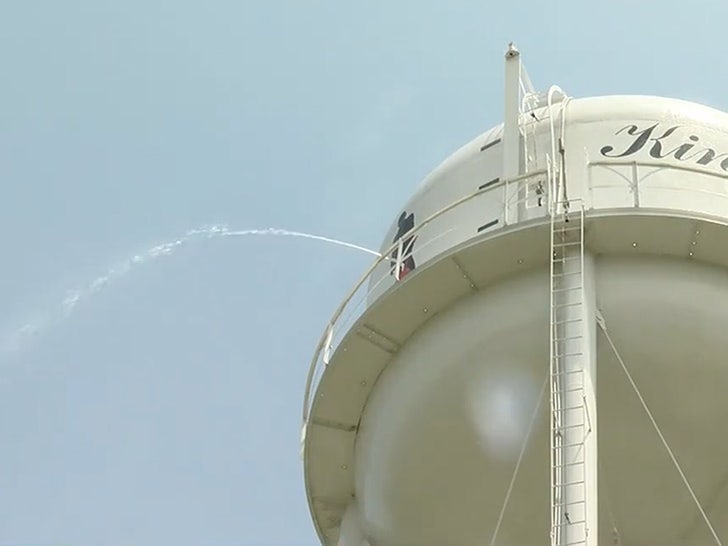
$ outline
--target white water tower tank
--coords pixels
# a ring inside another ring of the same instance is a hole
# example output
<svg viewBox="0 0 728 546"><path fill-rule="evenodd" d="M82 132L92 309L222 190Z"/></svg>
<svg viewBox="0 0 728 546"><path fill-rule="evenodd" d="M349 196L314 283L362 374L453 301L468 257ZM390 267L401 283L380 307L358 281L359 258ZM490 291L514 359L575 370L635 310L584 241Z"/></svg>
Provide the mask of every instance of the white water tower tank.
<svg viewBox="0 0 728 546"><path fill-rule="evenodd" d="M377 261L338 308L315 353L304 404L303 450L306 488L315 528L325 546L447 546L560 544L701 545L728 543L728 161L728 114L685 101L645 96L617 96L571 99L554 87L542 95L533 91L514 46L506 54L505 122L462 147L430 174L395 219Z"/></svg>

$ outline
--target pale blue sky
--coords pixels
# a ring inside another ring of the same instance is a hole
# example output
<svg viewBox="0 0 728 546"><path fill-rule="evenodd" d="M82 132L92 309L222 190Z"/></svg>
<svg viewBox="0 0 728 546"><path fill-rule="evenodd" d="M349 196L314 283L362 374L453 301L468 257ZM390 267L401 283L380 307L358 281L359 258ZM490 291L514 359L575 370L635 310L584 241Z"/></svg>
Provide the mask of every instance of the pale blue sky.
<svg viewBox="0 0 728 546"><path fill-rule="evenodd" d="M56 309L68 290L89 283L114 264L203 224L224 222L237 229L274 226L317 233L375 247L410 192L430 169L463 143L501 120L503 53L509 40L517 41L535 85L558 84L574 96L616 93L658 94L697 100L726 110L725 40L728 5L722 0L687 3L615 1L509 2L462 1L426 2L106 0L66 1L0 1L0 237L3 253L0 293L0 338ZM253 238L201 241L137 268L80 304L68 319L51 323L16 350L0 352L0 544L54 546L190 545L317 546L306 505L299 451L300 406L309 358L332 310L370 260L365 254L304 240Z"/></svg>

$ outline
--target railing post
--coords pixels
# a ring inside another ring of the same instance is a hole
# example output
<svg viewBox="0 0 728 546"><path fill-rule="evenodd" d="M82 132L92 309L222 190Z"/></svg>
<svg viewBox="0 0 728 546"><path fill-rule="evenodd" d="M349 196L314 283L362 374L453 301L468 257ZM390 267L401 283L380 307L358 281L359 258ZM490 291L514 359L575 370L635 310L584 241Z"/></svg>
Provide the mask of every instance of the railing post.
<svg viewBox="0 0 728 546"><path fill-rule="evenodd" d="M333 333L333 322L328 325L324 346L323 353L323 361L324 365L328 365L330 361L331 353L332 349Z"/></svg>
<svg viewBox="0 0 728 546"><path fill-rule="evenodd" d="M395 277L396 281L401 281L401 274L403 255L402 257L403 249L403 243L404 237L399 237L398 243L395 264Z"/></svg>

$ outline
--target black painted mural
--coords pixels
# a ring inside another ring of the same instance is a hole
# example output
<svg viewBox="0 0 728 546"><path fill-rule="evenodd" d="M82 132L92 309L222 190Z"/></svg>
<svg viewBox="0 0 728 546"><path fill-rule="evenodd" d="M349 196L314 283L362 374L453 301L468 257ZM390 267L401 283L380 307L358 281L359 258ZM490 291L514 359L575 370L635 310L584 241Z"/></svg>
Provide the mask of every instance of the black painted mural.
<svg viewBox="0 0 728 546"><path fill-rule="evenodd" d="M402 244L402 257L398 260L399 247L392 252L391 259L391 272L399 281L416 268L416 266L413 254L416 236L411 233L415 225L415 220L414 213L408 213L405 210L400 216L397 223L397 231L393 239L393 244L397 242L404 237ZM398 261L400 262L399 271L396 271Z"/></svg>

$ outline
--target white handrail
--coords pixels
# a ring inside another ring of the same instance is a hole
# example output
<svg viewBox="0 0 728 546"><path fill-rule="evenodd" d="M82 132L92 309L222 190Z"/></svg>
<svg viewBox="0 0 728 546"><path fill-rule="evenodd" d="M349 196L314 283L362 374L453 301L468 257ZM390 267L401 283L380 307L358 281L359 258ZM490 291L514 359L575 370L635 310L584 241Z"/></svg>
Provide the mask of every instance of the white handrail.
<svg viewBox="0 0 728 546"><path fill-rule="evenodd" d="M434 213L393 243L365 272L335 311L329 324L333 330L356 294L372 275L377 267L383 262L391 259L392 253L399 248L405 238L412 236L436 219L462 204L489 192L526 180L545 175L548 181L552 179L554 183L547 186L549 192L557 192L551 195L546 195L544 201L550 207L554 199L559 200L558 189L556 185L559 168L555 165L556 139L556 126L552 130L552 151L554 157L548 157L546 169L530 172L476 191L453 202L449 205ZM313 380L323 350L329 335L329 326L320 339L313 356L306 381L303 409L303 424L307 423L310 411ZM661 162L638 163L648 167L667 168L701 173L721 179L727 179L728 175L714 172ZM604 167L635 164L633 161L597 161L588 163L594 167ZM509 203L507 199L503 204L505 221L509 216L509 211L514 207L523 202L523 198ZM698 187L695 192L728 199L728 195L719 194ZM329 347L328 353L333 353L335 347ZM598 187L611 187L601 183ZM557 88L549 91L557 92ZM670 188L669 189L680 190L680 188ZM561 130L563 133L563 118ZM396 254L401 258L401 252Z"/></svg>
<svg viewBox="0 0 728 546"><path fill-rule="evenodd" d="M334 329L339 319L357 292L367 281L382 262L391 259L392 252L399 247L400 241L412 236L436 219L455 208L479 196L490 192L505 185L523 181L546 174L546 170L538 170L518 176L486 188L479 189L471 194L456 200L428 217L417 226L405 233L377 258L374 262L365 272L337 308L327 326L316 347L310 366L306 381L303 405L302 420L304 428L308 422L311 405L311 399L314 376L317 370L321 354L328 338L330 329ZM507 209L509 205L505 203L503 208Z"/></svg>

